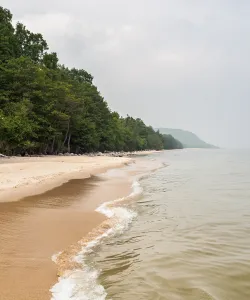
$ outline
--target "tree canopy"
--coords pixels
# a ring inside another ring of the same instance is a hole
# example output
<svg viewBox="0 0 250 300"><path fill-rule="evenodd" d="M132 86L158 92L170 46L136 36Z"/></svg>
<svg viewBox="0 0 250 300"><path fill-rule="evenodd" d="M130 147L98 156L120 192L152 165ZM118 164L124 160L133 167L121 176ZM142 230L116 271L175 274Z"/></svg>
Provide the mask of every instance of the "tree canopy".
<svg viewBox="0 0 250 300"><path fill-rule="evenodd" d="M60 152L66 152L83 153L93 151L129 151L151 149L167 149L182 148L182 145L171 136L163 135L149 126L145 125L141 119L135 119L131 116L123 117L109 109L108 105L94 84L92 75L83 69L69 68L60 64L56 53L50 53L47 43L41 33L32 33L22 24L18 22L14 27L12 23L12 13L0 6L0 152L10 155L27 153L32 154L56 154Z"/></svg>

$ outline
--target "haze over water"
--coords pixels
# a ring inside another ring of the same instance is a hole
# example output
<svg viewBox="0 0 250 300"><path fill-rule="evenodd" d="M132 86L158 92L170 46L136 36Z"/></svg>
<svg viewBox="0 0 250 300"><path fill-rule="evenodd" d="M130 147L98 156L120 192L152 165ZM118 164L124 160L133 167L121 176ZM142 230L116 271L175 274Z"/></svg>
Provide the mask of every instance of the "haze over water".
<svg viewBox="0 0 250 300"><path fill-rule="evenodd" d="M100 270L99 283L103 285L108 295L105 299L134 300L181 300L211 299L222 300L250 300L250 152L244 151L209 150L189 150L165 152L154 158L169 164L164 168L160 169L140 181L144 191L139 200L125 204L128 208L137 212L137 216L128 229L124 234L108 239L91 254L89 261L96 269Z"/></svg>

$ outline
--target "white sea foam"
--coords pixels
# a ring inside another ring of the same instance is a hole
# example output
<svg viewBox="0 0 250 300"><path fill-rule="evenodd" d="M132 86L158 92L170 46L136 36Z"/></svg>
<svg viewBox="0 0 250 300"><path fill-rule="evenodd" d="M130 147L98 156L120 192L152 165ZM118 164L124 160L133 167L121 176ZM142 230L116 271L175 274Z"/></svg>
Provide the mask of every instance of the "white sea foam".
<svg viewBox="0 0 250 300"><path fill-rule="evenodd" d="M82 270L78 269L71 272L63 277L60 277L58 283L53 286L51 290L52 294L53 295L51 299L56 300L91 300L93 299L98 300L102 300L106 299L106 293L104 287L97 282L98 274L97 270L90 268L86 265L84 265Z"/></svg>
<svg viewBox="0 0 250 300"><path fill-rule="evenodd" d="M96 269L87 265L86 261L86 257L88 253L92 252L94 247L100 243L103 239L108 237L123 233L128 227L137 214L133 211L124 207L117 206L116 204L130 198L136 197L142 193L142 188L137 180L135 180L132 185L132 191L130 195L126 197L107 202L98 207L96 210L106 216L110 219L111 227L102 234L91 241L82 245L82 250L72 259L81 265L81 269L69 271L61 277L59 278L58 282L51 289L52 296L51 300L105 300L107 295L107 294L103 286L98 283L98 279L99 273ZM52 260L56 261L58 255L53 255Z"/></svg>

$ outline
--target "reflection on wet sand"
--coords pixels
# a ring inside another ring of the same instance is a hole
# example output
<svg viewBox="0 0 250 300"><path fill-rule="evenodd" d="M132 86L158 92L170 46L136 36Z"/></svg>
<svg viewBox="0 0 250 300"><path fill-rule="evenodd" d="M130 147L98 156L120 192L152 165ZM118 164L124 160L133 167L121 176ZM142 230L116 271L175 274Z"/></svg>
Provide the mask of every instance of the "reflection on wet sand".
<svg viewBox="0 0 250 300"><path fill-rule="evenodd" d="M104 220L104 216L93 210L101 203L121 196L125 193L129 192L130 186L126 178L111 178L110 180L97 177L93 177L89 179L79 180L72 180L43 194L25 198L16 202L4 203L0 203L0 230L1 234L0 245L0 280L1 300L41 300L50 299L50 294L49 289L57 280L57 267L51 260L51 256L56 253L81 239L85 235Z"/></svg>

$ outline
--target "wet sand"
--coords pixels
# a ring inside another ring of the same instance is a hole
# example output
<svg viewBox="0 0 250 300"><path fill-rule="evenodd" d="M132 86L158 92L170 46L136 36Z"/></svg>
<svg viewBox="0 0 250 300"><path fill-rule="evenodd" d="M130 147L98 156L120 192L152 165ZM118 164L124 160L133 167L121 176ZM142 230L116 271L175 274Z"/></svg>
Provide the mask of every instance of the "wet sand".
<svg viewBox="0 0 250 300"><path fill-rule="evenodd" d="M58 187L39 195L27 197L19 201L14 202L0 203L0 230L1 234L0 245L0 288L1 300L47 300L51 298L50 289L57 281L57 266L51 259L52 255L66 248L70 245L75 243L83 237L106 218L93 210L103 202L116 199L130 193L130 189L131 184L127 178L119 178L101 179L97 177L93 177L89 179L78 179L72 180Z"/></svg>

